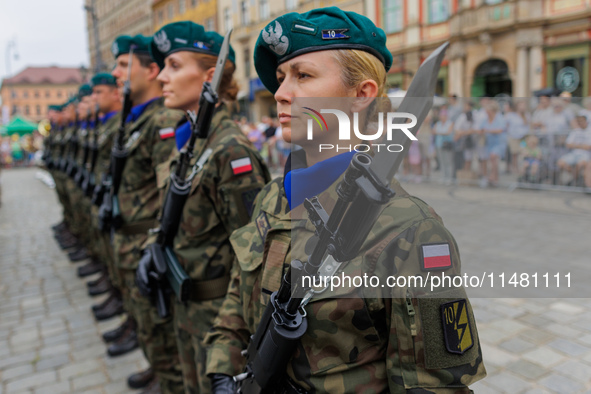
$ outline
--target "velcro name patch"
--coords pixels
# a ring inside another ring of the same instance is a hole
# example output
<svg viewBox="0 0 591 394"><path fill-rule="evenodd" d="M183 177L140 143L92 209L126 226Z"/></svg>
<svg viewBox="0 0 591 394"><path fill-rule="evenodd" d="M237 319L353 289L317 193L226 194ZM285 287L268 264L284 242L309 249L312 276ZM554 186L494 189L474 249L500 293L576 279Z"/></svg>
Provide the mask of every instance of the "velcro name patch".
<svg viewBox="0 0 591 394"><path fill-rule="evenodd" d="M423 244L420 249L421 255L421 270L425 271L440 270L444 270L452 266L451 256L449 243L428 244Z"/></svg>
<svg viewBox="0 0 591 394"><path fill-rule="evenodd" d="M167 127L169 128L160 129L159 132L160 139L163 140L170 138L175 136L175 131L173 127Z"/></svg>
<svg viewBox="0 0 591 394"><path fill-rule="evenodd" d="M445 345L448 352L458 354L463 354L474 345L471 327L467 304L465 299L457 300L441 304L441 316L445 341Z"/></svg>
<svg viewBox="0 0 591 394"><path fill-rule="evenodd" d="M243 158L231 161L231 167L234 175L238 175L248 173L253 171L252 163L250 158L249 157L245 157Z"/></svg>

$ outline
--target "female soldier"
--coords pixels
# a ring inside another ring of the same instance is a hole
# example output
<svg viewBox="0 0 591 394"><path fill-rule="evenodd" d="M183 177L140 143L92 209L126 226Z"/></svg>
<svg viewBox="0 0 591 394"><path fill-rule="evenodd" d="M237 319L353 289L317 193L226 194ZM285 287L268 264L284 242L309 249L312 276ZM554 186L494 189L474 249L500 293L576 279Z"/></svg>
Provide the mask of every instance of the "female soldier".
<svg viewBox="0 0 591 394"><path fill-rule="evenodd" d="M350 288L340 293L340 298L322 296L311 300L305 307L308 326L285 370L285 375L276 392L387 392L402 393L413 392L470 393L467 386L485 376L474 318L463 288L449 290L434 297L418 298L421 289L407 287L379 290L368 288ZM294 122L302 122L295 113L294 99L302 97L348 97L367 102L366 98L385 97L385 78L392 61L384 32L363 16L331 7L300 14L289 13L274 20L262 31L255 48L254 56L257 73L267 88L274 93L285 140L302 145L309 144L304 131L294 129ZM309 198L314 195L300 189L306 187L306 172L313 173L320 164L340 168L339 175L346 171L339 160L352 155L322 154L311 150L306 153L307 168L297 170L294 151L291 162L291 194L288 174L267 184L257 198L251 223L235 232L231 238L237 259L228 293L212 331L206 338L208 349L207 372L214 382L214 393L233 388L230 376L243 372L244 359L240 354L257 328L271 293L278 290L283 274L291 260L306 255L299 239L292 238L293 230L303 231L293 216L302 217L301 198L295 199L297 193ZM349 262L344 269L346 275L356 272L370 272L382 278L391 273L399 275L424 274L421 270L440 270L448 275L460 273L460 265L457 245L436 214L427 204L404 191L394 180L391 185L397 195L390 200L361 248L360 256ZM333 178L327 183L332 184L319 197L328 213L338 179ZM442 310L448 311L448 322L442 322ZM314 234L307 223L308 237Z"/></svg>
<svg viewBox="0 0 591 394"><path fill-rule="evenodd" d="M174 251L182 267L191 279L192 292L187 303L174 302L173 319L182 366L185 391L193 393L209 393L209 382L204 373L205 351L202 345L203 336L209 330L223 300L230 277L230 269L234 256L228 238L234 230L248 222L255 196L271 177L261 157L230 117L228 104L235 100L238 89L233 77L234 68L234 50L230 50L229 62L226 62L219 90L220 103L214 112L208 138L195 142L195 160L199 160L207 149L213 150L202 168L193 178L191 191L184 208L180 225L174 241ZM206 32L201 25L186 21L166 25L155 34L151 48L152 56L162 69L157 79L163 83L164 104L169 108L198 111L203 82L212 80L223 37L214 32ZM164 163L159 172L159 187L164 191L178 159L178 151L169 163ZM188 140L190 133L190 125L187 121L176 128L177 147L179 151Z"/></svg>

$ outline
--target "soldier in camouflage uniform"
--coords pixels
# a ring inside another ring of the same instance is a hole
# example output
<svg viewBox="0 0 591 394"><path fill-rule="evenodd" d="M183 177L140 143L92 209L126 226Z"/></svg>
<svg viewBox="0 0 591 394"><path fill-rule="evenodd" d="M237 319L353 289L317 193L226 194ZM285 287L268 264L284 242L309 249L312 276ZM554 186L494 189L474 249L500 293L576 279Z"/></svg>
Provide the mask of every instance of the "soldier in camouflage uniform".
<svg viewBox="0 0 591 394"><path fill-rule="evenodd" d="M78 226L80 246L76 250L69 253L70 260L74 262L83 260L89 257L96 261L96 256L91 248L92 246L92 236L90 222L90 201L85 195L79 184L76 183L77 178L71 178L68 182L68 193L73 211L74 219ZM74 159L77 169L76 177L81 176L85 164L83 163L84 155L84 145L93 128L94 104L91 97L92 91L90 85L84 84L79 88L77 109L79 120L79 126L75 133L75 137L77 141L78 148ZM83 277L91 274L97 271L88 270L84 265L78 269L79 276ZM94 261L90 261L90 266L97 263Z"/></svg>
<svg viewBox="0 0 591 394"><path fill-rule="evenodd" d="M79 229L78 225L75 221L69 194L69 185L71 181L66 172L64 164L70 155L72 134L77 130L78 126L76 122L76 104L77 98L75 95L64 104L62 112L62 118L63 128L61 132L61 138L58 139L59 146L54 157L55 162L59 163L59 167L55 174L56 188L57 192L63 207L64 215L64 219L68 226L66 230L55 235L58 241L63 249L81 246L78 241Z"/></svg>
<svg viewBox="0 0 591 394"><path fill-rule="evenodd" d="M55 188L58 198L63 210L64 205L63 200L61 183L58 172L59 172L57 167L61 153L61 145L64 127L63 124L63 117L62 113L63 109L63 105L55 105L49 112L49 118L51 126L51 147L48 153L51 163L51 168L48 168L49 172L54 180L56 186ZM51 227L54 232L55 232L56 236L63 233L67 230L68 224L66 221L66 215L64 211L62 216L63 218L61 222Z"/></svg>
<svg viewBox="0 0 591 394"><path fill-rule="evenodd" d="M121 99L116 80L111 74L99 73L93 77L91 81L93 92L93 97L97 104L100 113L99 124L96 130L97 136L97 157L94 170L95 184L101 184L104 175L109 171L113 138L120 123ZM95 286L99 286L106 281L111 283L110 295L104 302L92 308L97 320L104 320L124 311L120 294L121 283L118 273L114 265L114 259L109 232L99 231L98 222L98 204L92 204L92 221L95 245L100 252L100 260L105 266L106 273L96 281ZM122 328L116 329L103 334L103 338L108 342L112 342L118 339L125 330L126 324Z"/></svg>
<svg viewBox="0 0 591 394"><path fill-rule="evenodd" d="M485 373L474 317L463 287L448 289L421 297L426 292L414 287L344 287L315 297L305 306L308 326L285 370L285 376L277 392L298 393L313 392L470 393L469 385L483 378ZM335 188L348 164L336 172L336 179L322 180L305 177L310 171L328 166L334 169L339 158L351 159L348 154L320 157L317 149L291 155L291 168L285 169L292 181L277 178L262 190L257 199L251 223L235 232L230 239L238 257L229 290L212 332L205 340L211 347L208 352L207 373L223 388L231 388L230 376L243 372L244 359L240 354L257 328L271 293L278 290L284 273L292 259L307 261L304 244L315 233L300 202L285 190L297 190L309 198L316 194L328 213L332 211L336 197ZM291 13L278 18L264 29L255 47L255 65L262 82L276 97L285 139L299 144L305 142L305 133L292 131L291 102L295 97L383 97L385 77L393 59L385 45L385 34L368 19L360 15L332 7L301 14ZM382 278L389 276L425 275L435 265L427 257L435 247L443 250L437 271L450 275L459 274L461 269L457 244L434 210L420 199L411 196L394 180L390 186L397 193L387 204L361 247L359 255L341 268L345 276L354 277L365 273ZM324 183L324 191L311 194L307 184ZM459 312L450 317L451 325L443 321L442 309ZM449 346L448 340L457 342L458 347ZM456 329L461 325L466 331Z"/></svg>
<svg viewBox="0 0 591 394"><path fill-rule="evenodd" d="M114 232L113 245L115 260L115 265L119 271L125 308L137 320L137 339L158 380L163 391L173 393L182 391L182 379L171 319L162 319L155 313L148 300L140 295L135 282L135 273L143 245L147 238L149 229L156 227L156 217L160 208L159 191L157 187L156 167L168 159L175 146L174 127L182 117L182 112L164 108L160 83L156 79L160 70L157 64L150 59L149 48L151 38L139 35L132 38L118 38L112 48L116 61L116 66L112 73L120 85L129 78L131 89L131 100L134 105L126 126L126 147L128 154L124 169L118 195L123 225ZM115 355L127 350L122 342L118 341L109 347L110 355ZM149 390L157 390L158 383L155 378ZM135 48L131 60L129 50L132 44ZM128 75L128 63L132 61L130 75Z"/></svg>
<svg viewBox="0 0 591 394"><path fill-rule="evenodd" d="M195 145L195 161L199 160L207 149L212 150L202 169L192 180L191 192L184 207L181 222L174 241L174 251L182 267L192 281L190 300L183 304L175 297L173 303L173 316L186 393L210 393L209 380L205 375L205 361L206 353L202 343L204 336L211 326L225 295L230 277L230 270L234 256L229 241L230 233L248 222L255 197L270 177L264 161L251 143L231 119L228 107L235 100L238 89L233 77L235 52L230 47L230 55L224 69L219 90L220 103L215 111L207 139L198 139ZM162 69L157 80L162 81L166 107L198 112L202 86L205 81L211 81L223 39L217 32L205 32L203 26L188 21L173 23L165 26L155 33L151 46L151 55ZM179 160L179 154L175 151L170 161L159 167L158 182L163 198L170 182L169 177ZM177 146L179 150L186 144L191 134L190 123L185 121L177 126L176 133Z"/></svg>

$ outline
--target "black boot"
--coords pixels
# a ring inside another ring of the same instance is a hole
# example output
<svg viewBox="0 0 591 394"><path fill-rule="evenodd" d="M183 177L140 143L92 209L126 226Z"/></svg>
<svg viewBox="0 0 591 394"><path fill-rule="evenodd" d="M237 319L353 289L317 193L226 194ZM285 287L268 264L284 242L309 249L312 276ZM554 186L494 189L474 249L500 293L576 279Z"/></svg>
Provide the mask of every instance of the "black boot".
<svg viewBox="0 0 591 394"><path fill-rule="evenodd" d="M81 261L86 259L90 256L88 256L86 248L82 247L72 252L68 253L68 258L69 256L70 261L75 262Z"/></svg>
<svg viewBox="0 0 591 394"><path fill-rule="evenodd" d="M129 324L123 335L116 341L108 347L107 352L109 356L114 357L125 354L139 347L139 344L136 331L136 324L135 320L130 320Z"/></svg>
<svg viewBox="0 0 591 394"><path fill-rule="evenodd" d="M108 275L106 274L104 269L103 268L103 273L98 279L90 281L89 280L86 284L88 288L94 287L98 285L99 283L103 281L106 276L108 279Z"/></svg>
<svg viewBox="0 0 591 394"><path fill-rule="evenodd" d="M139 389L148 386L155 377L155 375L152 369L153 368L149 368L143 371L130 375L127 380L128 386L133 389Z"/></svg>
<svg viewBox="0 0 591 394"><path fill-rule="evenodd" d="M108 277L104 276L101 277L105 279L99 282L96 286L93 286L88 288L88 293L90 297L95 296L103 294L108 292L112 290L112 286Z"/></svg>
<svg viewBox="0 0 591 394"><path fill-rule="evenodd" d="M116 328L112 330L107 331L101 335L103 339L106 343L110 343L116 341L124 334L128 327L130 323L130 318L128 317L121 325Z"/></svg>
<svg viewBox="0 0 591 394"><path fill-rule="evenodd" d="M104 307L99 309L93 310L94 315L96 320L99 321L106 320L115 316L121 315L125 312L123 306L122 300L116 297L110 297L108 302L104 305Z"/></svg>
<svg viewBox="0 0 591 394"><path fill-rule="evenodd" d="M152 379L148 385L144 390L139 393L141 394L162 394L162 392L160 388L159 381L157 377L154 377L154 379Z"/></svg>
<svg viewBox="0 0 591 394"><path fill-rule="evenodd" d="M55 232L61 232L67 229L67 225L64 220L58 224L51 226L51 229Z"/></svg>
<svg viewBox="0 0 591 394"><path fill-rule="evenodd" d="M77 273L80 278L88 276L96 273L101 271L103 268L103 264L95 260L91 260L90 262L82 266L78 267Z"/></svg>

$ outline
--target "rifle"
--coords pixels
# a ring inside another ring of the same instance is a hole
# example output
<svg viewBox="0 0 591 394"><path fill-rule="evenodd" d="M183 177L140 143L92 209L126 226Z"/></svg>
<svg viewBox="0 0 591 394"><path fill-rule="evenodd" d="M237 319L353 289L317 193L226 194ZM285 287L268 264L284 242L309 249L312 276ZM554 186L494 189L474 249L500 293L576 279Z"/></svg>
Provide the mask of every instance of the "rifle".
<svg viewBox="0 0 591 394"><path fill-rule="evenodd" d="M218 91L225 64L229 53L230 30L225 37L219 54L215 71L211 82L204 82L199 102L199 109L197 114L193 111L187 111L187 115L191 124L191 135L187 144L181 149L178 163L175 170L170 176L170 186L164 201L160 221L160 226L156 231L158 235L155 243L148 246L140 262L137 273L137 282L142 294L153 298L160 316L165 317L169 315L165 294L169 285L175 293L180 302L187 302L191 291L191 281L179 262L173 250L173 243L179 227L184 207L190 191L193 178L203 167L213 151L209 148L201 152L188 177L187 175L194 157L194 150L197 139L204 139L208 137L211 123L218 101Z"/></svg>
<svg viewBox="0 0 591 394"><path fill-rule="evenodd" d="M87 178L88 174L88 170L87 165L89 157L90 151L90 130L91 110L88 108L86 120L85 139L83 145L83 157L78 171L75 176L74 181L78 186L78 187L82 189L83 181Z"/></svg>
<svg viewBox="0 0 591 394"><path fill-rule="evenodd" d="M92 198L95 185L95 172L96 164L98 157L98 141L99 117L99 109L98 104L95 109L94 125L93 130L93 140L90 146L90 151L91 155L90 160L90 168L87 172L86 176L83 182L82 187L84 193L87 197Z"/></svg>
<svg viewBox="0 0 591 394"><path fill-rule="evenodd" d="M110 175L111 181L108 183L108 177L103 179L109 188L109 196L103 199L99 212L99 229L106 231L110 230L112 231L121 227L122 221L118 197L118 193L121 182L122 174L127 158L128 152L124 144L126 120L131 111L132 103L130 96L131 90L130 85L131 71L133 59L133 53L135 46L131 45L129 56L127 79L124 84L123 94L124 96L122 115L117 135L114 141L111 153Z"/></svg>
<svg viewBox="0 0 591 394"><path fill-rule="evenodd" d="M76 162L76 158L78 151L79 147L79 143L77 134L80 128L78 111L76 109L75 114L75 128L69 139L69 153L68 155L66 172L69 177L73 179L78 171L78 167Z"/></svg>
<svg viewBox="0 0 591 394"><path fill-rule="evenodd" d="M285 383L285 371L299 340L307 331L307 321L305 307L315 293L310 281L305 285L301 277L329 276L337 271L342 264L356 257L385 205L394 195L389 185L411 142L406 136L400 136L398 142L406 148L392 159L392 155L382 151L377 152L374 157L364 153L356 153L336 189L337 201L329 216L316 197L305 200L304 206L315 229L316 244L308 254L308 261L293 260L283 278L279 290L272 294L258 326L245 352L247 363L244 372L234 377L239 393L271 393L280 392ZM435 89L437 72L449 43L445 43L433 52L420 67L398 112L410 112L412 107L417 115L417 122L412 130L415 135L432 105L432 99ZM410 102L412 97L425 98L415 107Z"/></svg>

